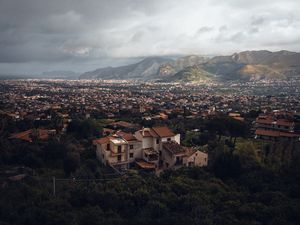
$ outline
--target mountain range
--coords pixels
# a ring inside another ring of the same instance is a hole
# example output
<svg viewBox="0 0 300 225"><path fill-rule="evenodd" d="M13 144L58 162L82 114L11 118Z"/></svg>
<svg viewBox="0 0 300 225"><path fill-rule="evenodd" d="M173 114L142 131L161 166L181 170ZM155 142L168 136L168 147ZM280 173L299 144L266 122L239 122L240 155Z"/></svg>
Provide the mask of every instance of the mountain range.
<svg viewBox="0 0 300 225"><path fill-rule="evenodd" d="M164 57L152 57L146 58L139 62L134 64L118 67L110 67L102 68L82 74L79 79L101 79L138 80L147 81L152 80L164 82L196 82L219 81L231 81L229 80L244 81L273 80L288 80L296 77L300 77L300 53L285 51L272 52L264 50L259 51L246 51L227 56L216 56L211 58L194 55L176 58L176 60Z"/></svg>

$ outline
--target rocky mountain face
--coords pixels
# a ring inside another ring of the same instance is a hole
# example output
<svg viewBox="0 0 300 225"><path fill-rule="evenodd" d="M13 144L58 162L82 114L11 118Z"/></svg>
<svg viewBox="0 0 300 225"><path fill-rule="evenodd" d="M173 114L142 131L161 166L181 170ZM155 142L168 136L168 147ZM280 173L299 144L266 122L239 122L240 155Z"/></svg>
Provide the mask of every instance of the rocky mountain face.
<svg viewBox="0 0 300 225"><path fill-rule="evenodd" d="M173 60L169 58L157 57L152 57L146 58L140 62L133 64L125 66L117 67L110 67L98 69L94 71L84 73L80 77L80 79L118 79L147 80L159 80L173 75L187 67L197 65L207 61L208 59L204 57L198 56L192 55L194 56L187 56L183 57Z"/></svg>
<svg viewBox="0 0 300 225"><path fill-rule="evenodd" d="M203 69L209 72L217 75L220 79L225 80L260 80L289 79L300 75L300 54L292 52L284 51L275 52L265 51L244 51L246 52L236 53L231 56L218 56L213 58L207 62L201 65Z"/></svg>
<svg viewBox="0 0 300 225"><path fill-rule="evenodd" d="M171 76L167 77L163 79L166 82L184 82L199 83L216 81L216 76L202 69L200 65L196 65L192 66L189 66Z"/></svg>
<svg viewBox="0 0 300 225"><path fill-rule="evenodd" d="M190 56L180 57L174 61L161 65L158 72L158 76L160 77L171 76L177 73L186 68L201 64L206 62L210 59L208 58L200 56L192 55Z"/></svg>
<svg viewBox="0 0 300 225"><path fill-rule="evenodd" d="M170 59L159 57L149 57L137 63L125 66L117 67L109 67L98 69L94 71L88 72L85 73L80 76L80 79L106 79L104 80L112 79L125 80L129 79L138 80L150 80L156 77L158 73L160 66L164 64L173 61Z"/></svg>
<svg viewBox="0 0 300 225"><path fill-rule="evenodd" d="M244 51L246 52L236 53L230 56L218 56L211 58L193 55L179 58L175 60L159 57L153 57L147 58L138 63L119 67L108 67L85 73L80 76L81 79L123 79L146 80L159 80L165 82L193 82L214 81L235 80L239 81L256 80L292 79L300 76L300 53L284 51L275 52L265 51Z"/></svg>
<svg viewBox="0 0 300 225"><path fill-rule="evenodd" d="M198 65L199 73L203 71L213 74L216 79L220 81L229 80L245 81L274 80L287 80L292 79L296 77L300 77L300 55L299 53L284 51L275 52L265 51L244 51L246 52L236 53L230 56L218 56L214 57L206 62L202 63Z"/></svg>

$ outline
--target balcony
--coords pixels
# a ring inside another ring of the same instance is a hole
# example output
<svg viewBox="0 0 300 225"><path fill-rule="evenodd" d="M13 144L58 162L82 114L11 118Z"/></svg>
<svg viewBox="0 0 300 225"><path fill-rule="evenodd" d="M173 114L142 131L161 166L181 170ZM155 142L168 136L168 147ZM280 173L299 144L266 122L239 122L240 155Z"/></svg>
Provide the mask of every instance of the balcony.
<svg viewBox="0 0 300 225"><path fill-rule="evenodd" d="M146 161L150 162L157 161L159 157L159 153L152 148L150 148L142 150L144 151L144 157L146 160Z"/></svg>

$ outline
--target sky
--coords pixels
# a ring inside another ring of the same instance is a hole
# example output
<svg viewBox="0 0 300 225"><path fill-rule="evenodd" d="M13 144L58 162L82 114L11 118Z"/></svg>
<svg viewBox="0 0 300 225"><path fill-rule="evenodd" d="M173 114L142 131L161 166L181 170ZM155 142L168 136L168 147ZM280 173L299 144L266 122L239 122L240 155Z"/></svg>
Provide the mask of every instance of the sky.
<svg viewBox="0 0 300 225"><path fill-rule="evenodd" d="M253 0L249 1L241 0L0 0L0 74L36 74L46 71L69 70L77 72L83 72L106 66L115 66L127 64L148 56L172 56L196 54L201 55L227 55L246 50L259 50L264 49L272 51L285 50L300 52L300 0Z"/></svg>

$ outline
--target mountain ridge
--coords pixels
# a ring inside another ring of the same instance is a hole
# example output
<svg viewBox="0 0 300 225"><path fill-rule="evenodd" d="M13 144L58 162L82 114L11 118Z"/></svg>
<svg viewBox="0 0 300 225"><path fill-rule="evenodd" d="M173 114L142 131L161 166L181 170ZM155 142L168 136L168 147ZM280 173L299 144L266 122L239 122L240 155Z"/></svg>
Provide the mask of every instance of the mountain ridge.
<svg viewBox="0 0 300 225"><path fill-rule="evenodd" d="M296 76L300 76L300 53L283 50L274 52L263 50L257 51L245 51L225 56L217 56L210 58L197 55L191 55L178 58L174 60L166 57L148 57L137 63L119 67L107 67L84 73L80 77L80 79L101 79L138 80L158 80L164 82L194 82L206 80L217 80L221 81L232 80L242 81L253 80L265 80L290 79Z"/></svg>

